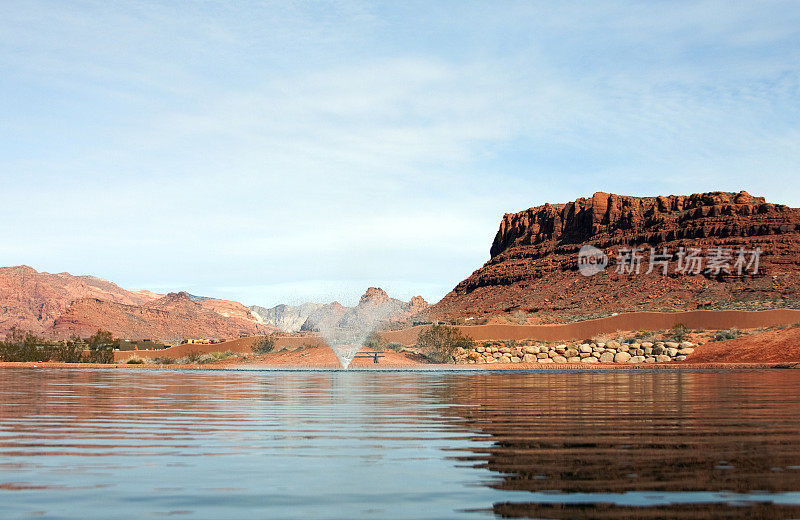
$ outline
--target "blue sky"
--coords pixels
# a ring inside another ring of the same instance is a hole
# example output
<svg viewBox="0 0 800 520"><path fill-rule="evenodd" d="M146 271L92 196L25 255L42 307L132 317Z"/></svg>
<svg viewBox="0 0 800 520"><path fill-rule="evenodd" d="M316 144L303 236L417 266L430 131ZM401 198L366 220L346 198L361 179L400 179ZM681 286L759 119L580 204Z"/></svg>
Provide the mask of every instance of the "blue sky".
<svg viewBox="0 0 800 520"><path fill-rule="evenodd" d="M489 247L502 214L549 202L564 202L599 191L636 195L681 194L713 190L745 190L778 202L800 207L800 2L276 2L0 1L0 265L27 264L44 271L99 275L130 289L179 290L262 305L334 300L353 304L368 285L377 285L404 299L417 293L434 302L487 260Z"/></svg>

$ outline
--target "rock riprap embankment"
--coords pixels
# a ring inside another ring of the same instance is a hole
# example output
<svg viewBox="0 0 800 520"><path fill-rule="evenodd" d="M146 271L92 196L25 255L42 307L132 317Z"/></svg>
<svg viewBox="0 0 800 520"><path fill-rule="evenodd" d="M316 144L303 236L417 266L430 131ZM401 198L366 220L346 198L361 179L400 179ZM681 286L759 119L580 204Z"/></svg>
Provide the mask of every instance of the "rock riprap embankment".
<svg viewBox="0 0 800 520"><path fill-rule="evenodd" d="M539 343L528 345L501 346L491 345L480 345L469 349L459 348L455 353L456 363L473 364L502 363L537 363L541 364L558 363L564 364L569 363L616 363L620 364L651 363L665 363L675 361L683 361L695 351L696 345L688 341L678 342L667 341L630 343L622 343L614 340L606 342L567 343L554 345Z"/></svg>

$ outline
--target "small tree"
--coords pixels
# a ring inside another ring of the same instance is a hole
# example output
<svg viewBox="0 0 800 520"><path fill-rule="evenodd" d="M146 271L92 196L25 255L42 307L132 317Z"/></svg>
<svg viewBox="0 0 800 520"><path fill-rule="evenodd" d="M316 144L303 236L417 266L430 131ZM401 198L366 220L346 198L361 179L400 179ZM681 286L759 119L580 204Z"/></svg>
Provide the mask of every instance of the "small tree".
<svg viewBox="0 0 800 520"><path fill-rule="evenodd" d="M90 337L87 342L89 351L89 360L96 363L113 363L114 359L113 351L115 342L112 333L108 331L98 330L95 334Z"/></svg>
<svg viewBox="0 0 800 520"><path fill-rule="evenodd" d="M264 354L269 353L274 351L275 345L277 339L275 334L269 334L271 335L261 337L256 340L252 347L252 351L257 354Z"/></svg>
<svg viewBox="0 0 800 520"><path fill-rule="evenodd" d="M380 335L376 331L372 331L363 342L363 346L364 346L372 350L378 350L382 348L382 339Z"/></svg>
<svg viewBox="0 0 800 520"><path fill-rule="evenodd" d="M678 342L682 342L687 340L689 336L690 331L686 325L679 323L674 326L671 330L671 335L674 341Z"/></svg>
<svg viewBox="0 0 800 520"><path fill-rule="evenodd" d="M416 346L427 358L436 363L445 363L453 361L453 355L456 349L460 347L467 349L472 347L474 343L472 339L462 334L456 328L444 325L434 325L419 333Z"/></svg>
<svg viewBox="0 0 800 520"><path fill-rule="evenodd" d="M29 332L12 327L7 333L4 341L0 343L0 357L4 361L11 361L22 362L29 361L40 362L49 360L50 356L50 352L49 345L41 338Z"/></svg>
<svg viewBox="0 0 800 520"><path fill-rule="evenodd" d="M58 346L58 348L54 350L53 360L69 363L77 363L82 361L84 351L86 344L82 339L73 334L70 338Z"/></svg>

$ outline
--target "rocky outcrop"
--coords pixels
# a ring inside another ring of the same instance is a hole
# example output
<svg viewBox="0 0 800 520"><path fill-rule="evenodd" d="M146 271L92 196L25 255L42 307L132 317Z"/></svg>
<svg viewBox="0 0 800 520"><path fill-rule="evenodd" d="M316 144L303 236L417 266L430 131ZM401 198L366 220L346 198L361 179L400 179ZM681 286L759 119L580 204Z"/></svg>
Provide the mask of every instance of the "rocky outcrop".
<svg viewBox="0 0 800 520"><path fill-rule="evenodd" d="M326 306L323 304L307 302L298 306L294 306L282 304L271 308L267 308L258 306L251 306L250 310L260 323L270 324L285 332L299 332L310 316Z"/></svg>
<svg viewBox="0 0 800 520"><path fill-rule="evenodd" d="M93 298L126 305L142 305L162 296L146 291L128 291L110 282L91 276L75 276L68 273L53 274L44 272L39 272L29 266L0 267L0 336L4 335L11 327L15 327L41 334L47 331L72 302L82 298Z"/></svg>
<svg viewBox="0 0 800 520"><path fill-rule="evenodd" d="M491 259L460 284L431 310L433 316L458 317L520 311L532 314L534 321L567 321L588 315L629 310L670 310L718 307L745 301L781 305L796 298L800 287L800 210L772 203L745 193L712 192L685 196L635 197L601 193L565 204L548 204L504 216L490 250ZM666 247L668 264L678 265L681 249L700 248L706 256L716 247L736 254L740 247L747 251L760 250L758 273L730 269L726 272L680 272L670 269L665 275L660 267L646 274L651 248L660 254ZM605 252L612 266L593 276L581 276L578 271L578 252L587 243ZM620 248L639 248L643 256L641 273L617 272L613 265L622 261Z"/></svg>
<svg viewBox="0 0 800 520"><path fill-rule="evenodd" d="M248 308L238 302L193 296L186 293L171 293L165 296L147 291L129 291L103 279L90 276L75 276L68 273L52 274L38 271L28 266L0 268L0 336L4 336L12 326L41 335L63 337L73 334L90 335L100 329L107 329L121 337L133 339L151 338L164 339L204 337L225 338L236 337L240 334L276 330L272 326L260 324Z"/></svg>
<svg viewBox="0 0 800 520"><path fill-rule="evenodd" d="M206 309L228 318L233 318L256 323L260 323L258 319L250 309L241 303L234 301L211 298L207 298L197 302L200 306Z"/></svg>
<svg viewBox="0 0 800 520"><path fill-rule="evenodd" d="M170 293L161 298L141 305L130 305L93 298L84 298L76 301L60 316L56 319L50 332L52 336L64 338L74 334L85 338L100 329L111 331L117 337L128 339L141 339L148 338L168 341L191 338L235 338L244 334L249 335L271 333L276 328L258 323L254 320L235 316L227 317L203 306L202 302L193 301L186 293Z"/></svg>
<svg viewBox="0 0 800 520"><path fill-rule="evenodd" d="M408 302L393 298L380 288L370 287L364 293L355 307L347 307L335 301L329 304L307 303L297 306L280 305L269 309L256 306L250 308L261 322L273 325L286 332L332 330L338 328L362 328L368 323L378 323L404 321L426 310L430 305L420 296L415 296Z"/></svg>

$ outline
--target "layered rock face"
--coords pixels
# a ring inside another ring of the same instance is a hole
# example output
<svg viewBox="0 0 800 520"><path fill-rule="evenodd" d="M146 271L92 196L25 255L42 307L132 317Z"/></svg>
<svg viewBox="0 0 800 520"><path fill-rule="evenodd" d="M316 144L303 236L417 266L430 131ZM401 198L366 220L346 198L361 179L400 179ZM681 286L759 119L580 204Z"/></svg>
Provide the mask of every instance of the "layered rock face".
<svg viewBox="0 0 800 520"><path fill-rule="evenodd" d="M110 282L91 276L74 276L67 273L52 274L38 271L28 266L0 267L0 336L4 334L13 326L40 334L46 332L73 301L83 298L95 298L126 305L141 305L163 296L145 291L128 291Z"/></svg>
<svg viewBox="0 0 800 520"><path fill-rule="evenodd" d="M248 317L236 316L226 316L204 306L203 302L216 300L193 301L186 293L170 293L163 297L140 305L129 305L92 298L84 298L76 301L60 316L56 319L50 332L53 337L64 338L74 334L85 338L100 329L111 331L117 337L128 339L139 339L150 338L170 341L188 338L234 338L243 334L250 335L271 333L277 329L260 323Z"/></svg>
<svg viewBox="0 0 800 520"><path fill-rule="evenodd" d="M227 338L272 331L274 327L260 323L247 307L237 302L191 296L185 293L172 293L165 296L147 291L128 291L108 281L90 276L75 276L68 273L52 274L38 271L28 266L0 268L0 336L4 336L12 326L42 335L63 338L73 334L88 336L100 329L109 330L118 337L134 339L150 338L167 340L200 337Z"/></svg>
<svg viewBox="0 0 800 520"><path fill-rule="evenodd" d="M309 302L296 306L283 304L268 308L257 306L251 306L250 310L261 323L270 324L285 332L296 332L300 331L310 315L315 313L327 305Z"/></svg>
<svg viewBox="0 0 800 520"><path fill-rule="evenodd" d="M505 215L490 250L491 259L432 308L432 316L459 317L518 311L532 313L533 322L562 321L622 311L691 309L700 307L721 308L735 303L760 302L765 305L784 305L798 297L800 273L800 210L766 202L763 197L754 197L745 192L734 193L713 192L686 196L635 197L601 193L566 204L547 204L517 213ZM715 248L730 253L728 272L679 272L681 249L698 248L706 261ZM585 243L601 249L610 260L609 268L593 276L582 276L578 270L578 253ZM638 248L643 256L640 272L618 272L614 266L624 262L624 249ZM759 249L757 274L745 268L740 276L734 265L740 247L749 252ZM651 247L657 251L669 265L666 275L659 266L648 274Z"/></svg>

